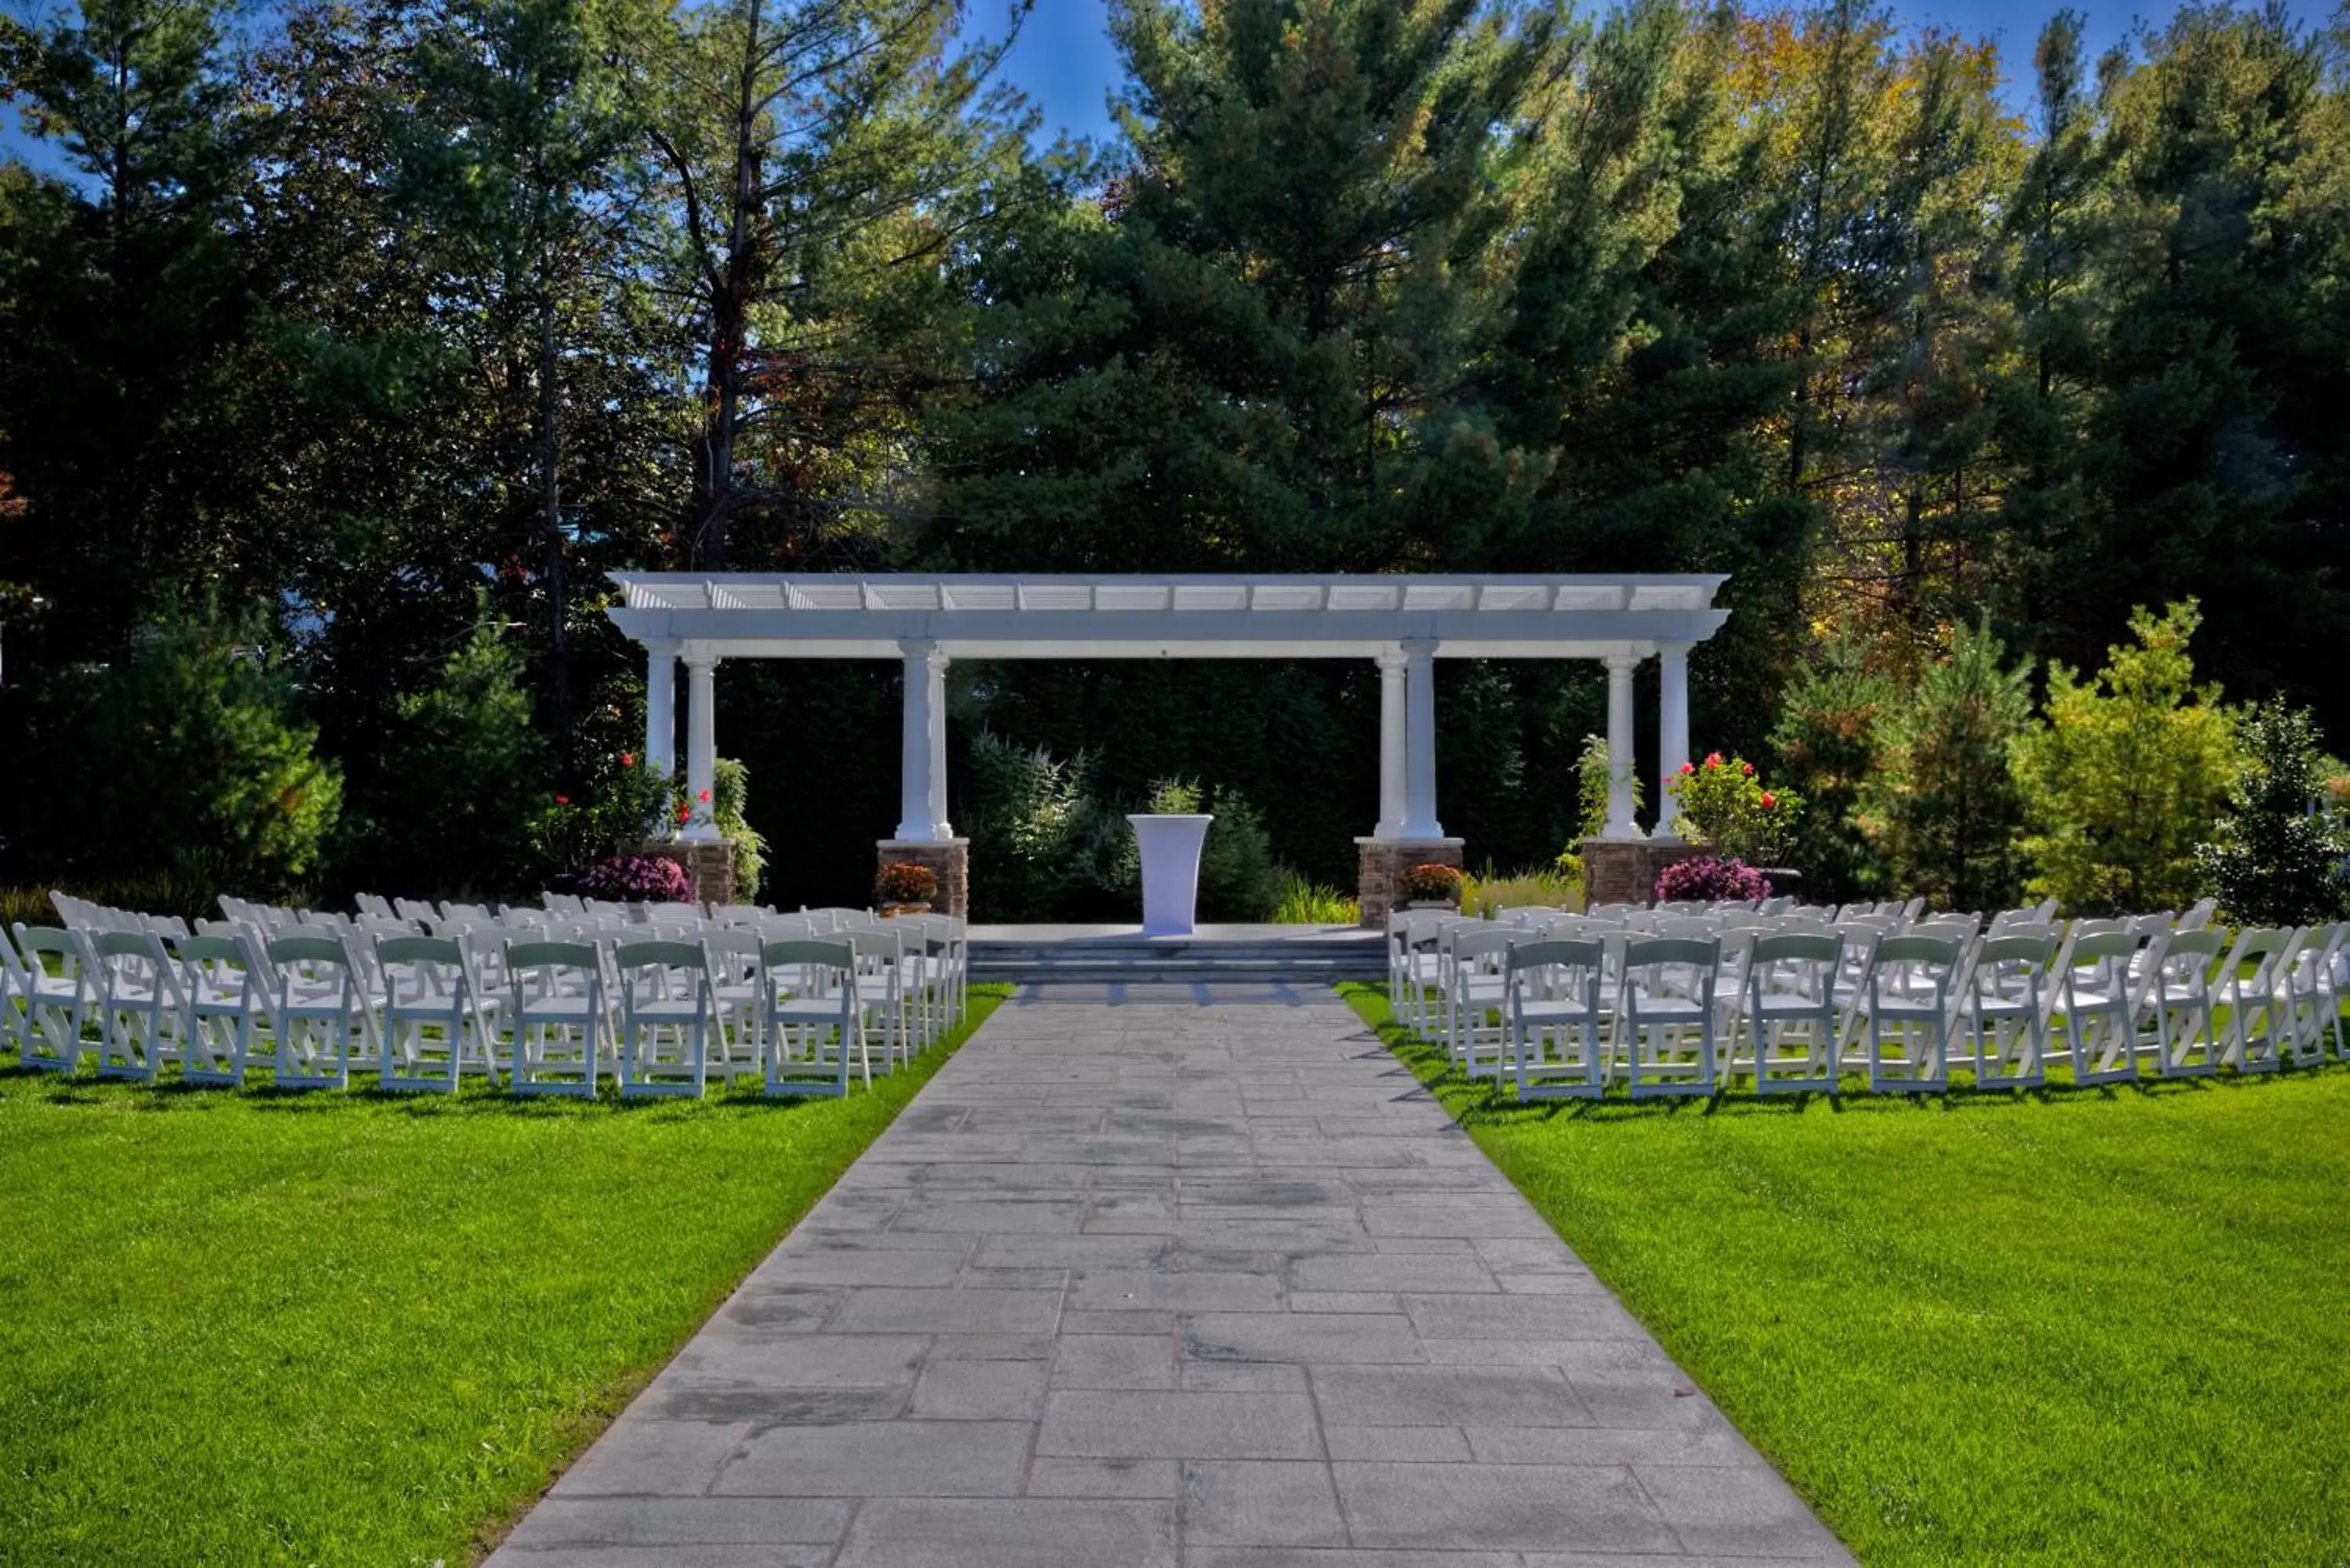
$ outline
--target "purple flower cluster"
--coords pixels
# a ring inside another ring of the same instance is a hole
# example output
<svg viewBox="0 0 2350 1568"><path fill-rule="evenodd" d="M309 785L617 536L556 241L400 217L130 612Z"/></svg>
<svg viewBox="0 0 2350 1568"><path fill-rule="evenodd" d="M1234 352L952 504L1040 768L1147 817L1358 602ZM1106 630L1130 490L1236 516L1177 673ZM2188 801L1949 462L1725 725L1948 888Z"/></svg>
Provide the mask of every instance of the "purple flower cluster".
<svg viewBox="0 0 2350 1568"><path fill-rule="evenodd" d="M1684 901L1758 900L1771 896L1771 885L1763 874L1734 857L1706 857L1668 864L1658 877L1654 897L1659 901Z"/></svg>
<svg viewBox="0 0 2350 1568"><path fill-rule="evenodd" d="M654 856L616 856L591 866L578 877L578 891L588 897L619 902L683 902L691 899L691 888L684 868L676 860Z"/></svg>

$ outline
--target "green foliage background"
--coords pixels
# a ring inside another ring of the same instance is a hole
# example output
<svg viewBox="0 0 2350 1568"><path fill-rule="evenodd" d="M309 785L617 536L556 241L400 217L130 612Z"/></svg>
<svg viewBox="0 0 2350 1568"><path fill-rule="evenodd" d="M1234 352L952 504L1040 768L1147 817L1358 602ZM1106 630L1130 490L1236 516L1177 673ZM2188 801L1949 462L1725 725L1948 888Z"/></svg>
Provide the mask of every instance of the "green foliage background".
<svg viewBox="0 0 2350 1568"><path fill-rule="evenodd" d="M2282 695L2338 738L2350 525L2350 101L2338 36L2272 12L2193 5L2093 68L2073 15L2054 15L2031 49L1902 28L1853 0L1769 12L1642 0L1586 16L1533 4L1122 0L1109 14L1124 67L1119 134L1108 146L1034 146L1025 108L996 80L1003 28L946 0L362 0L235 16L217 1L97 0L0 27L0 83L45 158L0 163L0 726L20 744L0 809L0 885L181 871L259 891L521 892L547 870L542 817L559 794L589 810L643 739L639 659L603 620L612 568L1727 572L1731 623L1692 656L1693 737L1771 767L1809 801L1797 855L1825 894L1917 878L1948 804L1861 800L1880 731L1980 627L2031 672L2098 668L2139 609L2199 600L2196 670L2238 701ZM1178 775L1250 802L1282 863L1341 887L1375 807L1376 675L1333 664L960 666L950 676L952 815L994 814L984 733L1076 760L1107 802ZM816 904L860 898L896 805L897 671L887 664L722 668L720 745L760 784L742 826L777 845L764 895ZM1604 709L1596 669L1447 663L1440 679L1442 818L1477 863L1546 865L1578 828L1576 759ZM94 703L147 649L188 661L176 701L226 715L172 809L65 832L151 748ZM2226 781L2198 790L2160 868L2067 861L2083 810L2024 762L2039 861L1967 871L1987 899L2030 869L2080 905L2181 893ZM258 654L242 676L172 628L204 604ZM275 827L262 790L296 739L317 765ZM1637 776L1654 781L1653 674L1642 674Z"/></svg>

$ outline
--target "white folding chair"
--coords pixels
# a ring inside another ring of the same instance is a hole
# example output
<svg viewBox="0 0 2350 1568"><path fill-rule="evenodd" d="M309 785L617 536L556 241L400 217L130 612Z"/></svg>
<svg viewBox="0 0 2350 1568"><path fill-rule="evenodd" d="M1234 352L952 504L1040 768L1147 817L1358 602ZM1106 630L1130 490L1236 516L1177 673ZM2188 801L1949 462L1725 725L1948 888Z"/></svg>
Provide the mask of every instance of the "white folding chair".
<svg viewBox="0 0 2350 1568"><path fill-rule="evenodd" d="M1868 963L1866 991L1867 1066L1870 1092L1939 1093L1947 1088L1950 1047L1960 990L1963 945L1956 937L1901 934L1879 940Z"/></svg>
<svg viewBox="0 0 2350 1568"><path fill-rule="evenodd" d="M2223 942L2222 933L2206 927L2158 937L2122 968L2137 973L2136 1020L2137 1058L2150 1059L2155 1075L2170 1078L2206 1076L2216 1072L2226 1053L2211 983Z"/></svg>
<svg viewBox="0 0 2350 1568"><path fill-rule="evenodd" d="M2223 1061L2245 1074L2275 1072L2282 1064L2282 1049L2290 1030L2290 1003L2280 997L2280 976L2291 966L2301 934L2289 929L2247 929L2240 931L2214 981L2220 1005L2230 1010Z"/></svg>
<svg viewBox="0 0 2350 1568"><path fill-rule="evenodd" d="M93 977L89 975L81 950L69 931L59 928L18 925L15 927L16 947L30 988L24 997L26 1017L20 1027L20 1063L25 1068L71 1074L78 1069L95 1000Z"/></svg>
<svg viewBox="0 0 2350 1568"><path fill-rule="evenodd" d="M1626 1063L1630 1095L1635 1098L1666 1096L1711 1096L1718 1079L1717 1010L1714 1000L1721 949L1718 938L1637 938L1627 941L1623 956L1617 1023L1618 1056Z"/></svg>
<svg viewBox="0 0 2350 1568"><path fill-rule="evenodd" d="M179 1041L184 1031L186 1008L176 971L165 954L161 939L151 931L101 930L86 933L91 971L96 983L99 1028L97 1075L153 1084L164 1061L179 1056Z"/></svg>
<svg viewBox="0 0 2350 1568"><path fill-rule="evenodd" d="M2061 1022L2064 1047L2074 1083L2082 1086L2132 1080L2137 1076L2142 1017L2141 998L2147 993L2132 973L2147 939L2128 929L2083 930L2081 921L2067 939L2068 946L2056 962L2055 1018Z"/></svg>
<svg viewBox="0 0 2350 1568"><path fill-rule="evenodd" d="M764 1087L769 1095L846 1096L853 1065L863 1084L870 1085L870 1064L865 1033L865 1005L859 992L858 954L847 940L797 938L763 943L759 957L764 1034L766 1042Z"/></svg>
<svg viewBox="0 0 2350 1568"><path fill-rule="evenodd" d="M1605 1092L1607 1062L1600 995L1605 960L1605 943L1590 939L1540 939L1520 942L1505 950L1511 1068L1520 1101L1553 1097L1596 1098Z"/></svg>
<svg viewBox="0 0 2350 1568"><path fill-rule="evenodd" d="M509 991L509 1088L517 1095L557 1095L593 1098L598 1093L599 1064L614 1054L601 959L595 944L577 941L509 941L504 949L502 968Z"/></svg>
<svg viewBox="0 0 2350 1568"><path fill-rule="evenodd" d="M2059 944L2053 935L2012 931L1983 940L1975 951L1962 995L1960 1012L1963 1043L1977 1088L2026 1088L2043 1085L2051 964Z"/></svg>
<svg viewBox="0 0 2350 1568"><path fill-rule="evenodd" d="M616 945L612 956L620 977L623 1001L620 1047L620 1091L623 1096L702 1096L706 1088L708 1040L716 1019L708 957L699 941L655 940Z"/></svg>
<svg viewBox="0 0 2350 1568"><path fill-rule="evenodd" d="M273 992L267 1010L274 1027L274 1083L280 1088L346 1088L364 1034L359 975L341 940L323 934L293 934L268 938L262 949L273 980Z"/></svg>
<svg viewBox="0 0 2350 1568"><path fill-rule="evenodd" d="M1839 1091L1841 1009L1835 987L1844 957L1844 938L1838 933L1801 931L1757 935L1748 955L1744 976L1744 1028L1747 1043L1743 1065L1752 1072L1757 1093Z"/></svg>
<svg viewBox="0 0 2350 1568"><path fill-rule="evenodd" d="M172 945L187 1012L182 1054L182 1077L188 1082L217 1085L241 1085L252 1056L256 1024L262 1015L265 987L259 982L244 943L228 935L195 935L180 939Z"/></svg>
<svg viewBox="0 0 2350 1568"><path fill-rule="evenodd" d="M496 1002L476 994L463 944L452 938L406 935L376 938L373 949L384 989L379 1050L379 1087L390 1092L457 1092L469 1054L478 1060L494 1085L496 1082L496 1039L489 1021Z"/></svg>

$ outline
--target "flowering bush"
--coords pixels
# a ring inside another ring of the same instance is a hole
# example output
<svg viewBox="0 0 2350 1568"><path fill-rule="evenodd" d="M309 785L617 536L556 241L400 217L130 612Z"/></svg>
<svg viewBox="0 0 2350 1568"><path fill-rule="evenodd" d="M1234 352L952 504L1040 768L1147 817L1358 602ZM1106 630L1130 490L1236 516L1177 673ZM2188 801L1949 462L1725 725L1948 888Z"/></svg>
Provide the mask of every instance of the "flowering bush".
<svg viewBox="0 0 2350 1568"><path fill-rule="evenodd" d="M1399 891L1407 901L1419 902L1426 901L1458 902L1464 876L1459 867L1440 863L1424 863L1407 867L1399 877Z"/></svg>
<svg viewBox="0 0 2350 1568"><path fill-rule="evenodd" d="M1658 901L1749 901L1770 898L1772 890L1767 877L1738 858L1709 856L1669 864L1659 875L1654 893Z"/></svg>
<svg viewBox="0 0 2350 1568"><path fill-rule="evenodd" d="M884 904L898 905L931 902L938 891L938 877L931 867L916 862L900 861L884 864L877 874L874 888L876 899Z"/></svg>
<svg viewBox="0 0 2350 1568"><path fill-rule="evenodd" d="M620 902L684 902L691 900L691 887L682 865L661 856L613 856L588 867L577 879L578 892L588 897Z"/></svg>
<svg viewBox="0 0 2350 1568"><path fill-rule="evenodd" d="M1735 756L1727 760L1718 752L1708 754L1702 764L1684 763L1669 787L1678 811L1675 830L1688 841L1708 845L1726 856L1773 864L1783 863L1804 803L1794 790L1765 788L1753 764Z"/></svg>

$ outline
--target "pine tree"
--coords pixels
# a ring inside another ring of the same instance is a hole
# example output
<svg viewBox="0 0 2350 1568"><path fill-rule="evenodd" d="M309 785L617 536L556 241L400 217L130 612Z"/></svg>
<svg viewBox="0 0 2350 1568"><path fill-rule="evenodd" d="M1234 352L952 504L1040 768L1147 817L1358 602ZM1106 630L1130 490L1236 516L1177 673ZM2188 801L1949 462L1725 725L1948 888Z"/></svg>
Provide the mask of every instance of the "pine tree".
<svg viewBox="0 0 2350 1568"><path fill-rule="evenodd" d="M2023 796L2012 772L2012 757L2031 720L2030 660L2006 668L2003 647L1987 624L1970 629L1961 622L1950 631L1947 654L1919 670L1913 688L1878 710L1873 732L1877 766L1859 784L1859 817L1884 859L1890 885L1899 892L1925 895L1935 908L1961 910L1993 909L2012 901L2022 871L2016 841L2023 821Z"/></svg>

